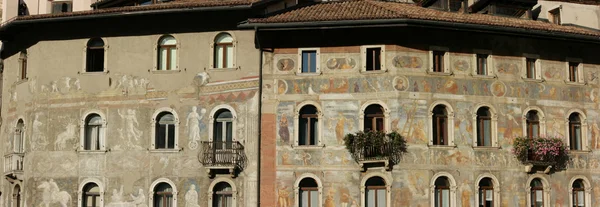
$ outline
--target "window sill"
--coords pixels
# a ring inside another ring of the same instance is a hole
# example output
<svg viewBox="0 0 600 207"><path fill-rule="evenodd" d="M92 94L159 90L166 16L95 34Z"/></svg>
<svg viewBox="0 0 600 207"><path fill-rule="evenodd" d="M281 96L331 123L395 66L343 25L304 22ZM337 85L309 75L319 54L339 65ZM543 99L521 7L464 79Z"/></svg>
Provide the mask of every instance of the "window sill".
<svg viewBox="0 0 600 207"><path fill-rule="evenodd" d="M568 85L580 86L587 85L587 83L585 82L574 82L566 80L563 82Z"/></svg>
<svg viewBox="0 0 600 207"><path fill-rule="evenodd" d="M430 75L441 76L451 76L454 74L451 72L434 72L429 70L425 72Z"/></svg>
<svg viewBox="0 0 600 207"><path fill-rule="evenodd" d="M175 153L179 152L183 150L182 148L176 148L174 149L147 149L152 153Z"/></svg>
<svg viewBox="0 0 600 207"><path fill-rule="evenodd" d="M546 81L543 79L536 79L521 77L522 80L526 82L535 82L540 83Z"/></svg>
<svg viewBox="0 0 600 207"><path fill-rule="evenodd" d="M81 71L77 73L80 75L105 75L109 73L109 71L107 70L104 71L92 72Z"/></svg>
<svg viewBox="0 0 600 207"><path fill-rule="evenodd" d="M473 146L474 151L475 150L486 151L490 150L490 151L494 150L498 150L502 148L498 146Z"/></svg>
<svg viewBox="0 0 600 207"><path fill-rule="evenodd" d="M587 154L591 152L591 150L569 150L569 153L572 154Z"/></svg>
<svg viewBox="0 0 600 207"><path fill-rule="evenodd" d="M207 69L211 72L222 72L233 71L241 69L238 67L234 67L236 68L213 68Z"/></svg>
<svg viewBox="0 0 600 207"><path fill-rule="evenodd" d="M363 70L360 71L360 73L367 74L377 74L386 73L387 71L386 69L378 70L370 70L368 71L363 69Z"/></svg>
<svg viewBox="0 0 600 207"><path fill-rule="evenodd" d="M108 151L106 150L88 150L78 149L77 152L83 154L104 154Z"/></svg>
<svg viewBox="0 0 600 207"><path fill-rule="evenodd" d="M456 145L428 145L428 148L431 149L453 149L457 147Z"/></svg>
<svg viewBox="0 0 600 207"><path fill-rule="evenodd" d="M468 74L474 78L479 79L494 79L498 77L495 75L486 75L474 74L470 73L472 74Z"/></svg>
<svg viewBox="0 0 600 207"><path fill-rule="evenodd" d="M182 71L178 69L175 70L149 70L150 73L157 74L164 74L179 73Z"/></svg>
<svg viewBox="0 0 600 207"><path fill-rule="evenodd" d="M294 145L290 146L294 149L301 150L307 149L305 150L317 149L321 149L325 147L326 146L322 144L320 145Z"/></svg>
<svg viewBox="0 0 600 207"><path fill-rule="evenodd" d="M300 76L317 76L322 75L322 72L320 71L316 71L318 72L311 73L307 73L295 72L295 75Z"/></svg>

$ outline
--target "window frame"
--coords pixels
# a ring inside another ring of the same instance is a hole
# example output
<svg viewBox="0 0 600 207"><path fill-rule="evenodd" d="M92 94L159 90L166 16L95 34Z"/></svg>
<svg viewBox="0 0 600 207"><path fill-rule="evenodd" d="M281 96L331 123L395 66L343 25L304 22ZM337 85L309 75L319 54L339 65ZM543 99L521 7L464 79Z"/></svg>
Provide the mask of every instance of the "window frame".
<svg viewBox="0 0 600 207"><path fill-rule="evenodd" d="M238 140L236 135L235 132L237 132L237 114L233 107L229 105L225 104L220 104L222 105L215 106L210 113L209 120L209 141L217 141L213 139L215 138L214 137L215 127L214 129L215 121L215 117L216 113L223 109L229 110L232 115L232 121L231 119L232 125L232 142L236 142Z"/></svg>
<svg viewBox="0 0 600 207"><path fill-rule="evenodd" d="M83 113L79 121L80 135L79 149L78 152L106 152L106 143L107 119L106 112L105 114L103 110L90 110ZM88 123L87 122L89 117L94 115L98 115L101 119L101 124L99 128L98 136L98 140L99 144L98 150L86 150L85 147L87 132L87 128Z"/></svg>
<svg viewBox="0 0 600 207"><path fill-rule="evenodd" d="M301 199L300 193L302 189L302 187L300 187L300 183L305 179L313 179L316 183L318 187L314 187L318 194L317 203L317 207L323 206L322 205L322 195L323 185L320 178L314 174L310 173L304 173L296 179L294 186L294 199L295 201L293 206L300 207L300 202L302 198Z"/></svg>
<svg viewBox="0 0 600 207"><path fill-rule="evenodd" d="M366 101L361 107L359 115L358 113L359 121L359 130L361 131L365 131L364 126L366 114L365 113L367 108L372 105L378 105L382 107L383 113L383 131L386 133L390 132L391 127L390 118L390 111L388 107L384 102L380 101Z"/></svg>
<svg viewBox="0 0 600 207"><path fill-rule="evenodd" d="M577 58L567 58L565 62L566 73L566 77L564 81L566 84L575 85L584 85L586 84L584 74L584 69L583 64L581 59ZM574 72L571 70L573 69L577 70ZM575 75L575 77L572 76Z"/></svg>
<svg viewBox="0 0 600 207"><path fill-rule="evenodd" d="M543 206L550 206L550 187L548 182L545 178L540 175L532 175L525 184L526 186L527 192L527 196L526 200L527 202L527 206L532 206L533 201L532 200L532 191L535 190L541 190L542 192ZM539 179L542 185L542 187L537 189L532 189L531 185L532 183L535 179Z"/></svg>
<svg viewBox="0 0 600 207"><path fill-rule="evenodd" d="M25 142L27 127L26 123L22 117L18 117L16 124L14 126L12 142L13 146L13 153L25 153ZM22 128L18 125L22 122ZM18 141L17 140L17 136L18 138L19 136Z"/></svg>
<svg viewBox="0 0 600 207"><path fill-rule="evenodd" d="M454 138L454 110L448 102L444 101L436 101L431 104L429 110L428 119L429 135L428 140L429 138L428 145L430 147L455 147ZM447 144L443 145L434 144L434 136L433 130L434 126L433 122L435 121L434 116L434 108L439 105L443 105L446 110L446 138Z"/></svg>
<svg viewBox="0 0 600 207"><path fill-rule="evenodd" d="M367 185L367 181L371 178L375 177L379 177L385 182L386 196L386 207L391 207L391 193L392 179L390 178L385 174L381 172L372 172L363 176L360 187L361 195L360 202L361 200L361 206L365 207L367 205L366 201L367 202L366 198L367 194L366 190L368 186ZM382 189L384 188L379 188Z"/></svg>
<svg viewBox="0 0 600 207"><path fill-rule="evenodd" d="M151 139L151 146L149 150L152 152L177 152L181 150L179 146L179 128L180 122L179 117L177 113L174 109L167 107L161 107L154 112L152 116L151 123L150 131ZM174 119L174 148L168 148L168 144L166 148L157 148L156 143L156 139L157 139L156 135L157 125L159 117L158 116L164 113L166 113L164 112L170 113L173 115Z"/></svg>
<svg viewBox="0 0 600 207"><path fill-rule="evenodd" d="M591 183L587 177L580 175L579 175L572 177L569 183L569 206L574 206L575 202L573 192L574 194L573 183L580 180L584 186L585 187L581 189L584 193L584 203L585 207L591 207L592 205L592 198L591 194L593 189L591 185Z"/></svg>
<svg viewBox="0 0 600 207"><path fill-rule="evenodd" d="M296 73L296 75L318 75L322 74L320 67L320 48L298 48L298 58L297 62L298 67ZM315 72L302 72L303 66L303 53L305 52L309 52L314 50L315 54L315 63L316 61L315 68Z"/></svg>
<svg viewBox="0 0 600 207"><path fill-rule="evenodd" d="M495 148L499 147L498 141L497 130L498 116L496 112L495 108L490 105L484 104L479 104L474 108L474 112L472 115L473 126L473 147L476 148ZM478 133L480 129L479 128L479 117L477 112L482 108L485 108L483 107L487 108L490 114L490 120L491 146L486 146L480 145L479 140L479 135Z"/></svg>
<svg viewBox="0 0 600 207"><path fill-rule="evenodd" d="M531 54L523 54L522 62L523 66L523 71L521 72L523 80L528 81L540 82L545 80L542 77L542 72L540 56L539 55ZM530 74L530 71L529 66L533 66L534 67L532 72L535 74Z"/></svg>
<svg viewBox="0 0 600 207"><path fill-rule="evenodd" d="M12 206L17 207L22 207L24 204L23 191L21 183L16 183L12 188L12 196L11 200L12 202Z"/></svg>
<svg viewBox="0 0 600 207"><path fill-rule="evenodd" d="M531 137L528 132L532 129L531 128L529 124L530 122L527 118L527 114L531 111L536 111L537 113L538 119L537 124L538 122L539 133L538 137L545 137L546 133L545 116L545 115L541 109L541 108L534 106L530 106L532 107L528 107L523 111L522 120L522 131L524 136L527 137Z"/></svg>
<svg viewBox="0 0 600 207"><path fill-rule="evenodd" d="M361 60L362 66L360 72L363 73L380 73L387 72L388 70L386 66L386 50L385 45L364 45L360 47L361 56ZM372 49L379 49L380 53L379 54L379 61L380 61L379 65L379 69L368 70L367 63L367 52Z"/></svg>
<svg viewBox="0 0 600 207"><path fill-rule="evenodd" d="M108 47L107 43L105 39L101 37L99 37L89 38L85 45L83 51L83 68L81 72L82 73L96 74L101 73L107 73L107 55ZM102 71L90 71L88 66L89 66L90 57L89 59L90 50L102 50L102 59L103 57L102 64ZM90 47L88 46L92 40L97 40L95 39L102 41L103 45L102 47Z"/></svg>
<svg viewBox="0 0 600 207"><path fill-rule="evenodd" d="M587 117L583 111L578 109L571 109L566 113L565 120L565 131L567 135L566 137L567 139L567 146L570 150L572 152L588 152L590 151L588 143L588 135L587 137L588 130ZM580 136L581 148L580 150L576 150L572 149L571 144L572 139L571 136L571 124L570 117L574 114L578 114L580 119L579 121L581 133Z"/></svg>
<svg viewBox="0 0 600 207"><path fill-rule="evenodd" d="M88 184L95 184L99 189L97 206L103 207L104 205L104 187L103 182L96 178L86 178L80 183L77 194L78 197L77 206L80 206L85 207L86 201L84 200L85 194L85 189Z"/></svg>
<svg viewBox="0 0 600 207"><path fill-rule="evenodd" d="M442 177L446 177L450 186L449 187L450 192L449 193L449 207L456 207L456 203L457 199L456 190L457 189L456 182L451 174L447 172L439 172L432 176L430 183L430 192L429 194L431 207L437 207L435 204L435 193L437 189L437 187L435 183L437 179Z"/></svg>
<svg viewBox="0 0 600 207"><path fill-rule="evenodd" d="M73 1L68 0L65 0L61 1L57 1L51 2L50 9L49 13L52 14L59 14L73 12ZM54 9L56 4L57 5L59 4L61 5L61 10L59 11L55 11ZM63 7L62 9L63 4L65 4L68 6L67 10L68 11L63 11ZM69 12L68 8L70 8L70 10Z"/></svg>
<svg viewBox="0 0 600 207"><path fill-rule="evenodd" d="M451 67L450 62L450 55L449 48L445 47L433 46L431 46L429 52L429 67L427 71L428 74L435 75L452 75ZM440 52L442 56L440 61L437 57L437 56ZM437 61L440 65L436 64Z"/></svg>
<svg viewBox="0 0 600 207"><path fill-rule="evenodd" d="M157 40L154 45L154 65L153 72L179 71L180 51L180 47L181 43L179 38L173 34L165 34L160 36ZM167 53L165 69L161 69L161 61L162 57L161 50L163 48L167 48ZM177 43L169 45L162 45L161 43L164 39L169 37L173 38ZM175 68L170 68L171 58L170 58L172 54L170 49L175 48Z"/></svg>
<svg viewBox="0 0 600 207"><path fill-rule="evenodd" d="M28 79L28 69L28 54L27 50L22 50L19 54L19 60L18 58L19 64L19 72L18 77L17 75L19 81L27 81Z"/></svg>
<svg viewBox="0 0 600 207"><path fill-rule="evenodd" d="M295 110L294 123L294 137L293 147L306 148L312 148L316 147L318 148L323 147L322 140L322 135L323 131L324 123L323 115L321 107L317 102L311 101L306 101L297 105ZM318 120L317 125L317 130L315 139L316 143L313 145L300 145L300 127L299 123L300 118L302 118L300 113L302 109L307 106L313 106L317 109L316 118Z"/></svg>
<svg viewBox="0 0 600 207"><path fill-rule="evenodd" d="M225 177L218 177L212 181L208 188L207 194L208 192L207 206L213 207L214 193L214 189L219 183L224 182L228 183L231 187L232 189L231 193L232 197L232 205L229 207L236 207L237 205L237 188L235 184L232 179ZM177 206L172 206L175 207Z"/></svg>
<svg viewBox="0 0 600 207"><path fill-rule="evenodd" d="M236 36L235 36L233 31L223 31L225 32L221 32L215 33L215 34L211 40L210 38L209 46L210 50L209 54L210 61L209 59L210 66L209 64L209 69L213 71L222 71L235 70L239 69L239 67L237 63L237 47L238 42ZM232 67L227 67L217 68L216 65L217 65L215 61L217 55L216 52L217 39L222 35L229 35L232 39L231 48L232 46Z"/></svg>
<svg viewBox="0 0 600 207"><path fill-rule="evenodd" d="M548 10L548 18L549 22L554 24L561 25L562 25L562 14L561 16L562 10L562 6L558 6L554 8Z"/></svg>
<svg viewBox="0 0 600 207"><path fill-rule="evenodd" d="M500 206L501 187L499 182L496 176L492 174L488 173L484 173L478 176L475 184L477 188L475 192L476 206L479 206L479 197L480 199L479 190L479 183L484 179L490 179L492 183L493 187L493 206L496 207Z"/></svg>
<svg viewBox="0 0 600 207"><path fill-rule="evenodd" d="M491 51L489 50L485 50L475 49L474 51L473 49L472 70L470 74L470 75L476 78L496 78L496 74L494 70L493 63L493 56ZM480 58L481 56L485 56L486 72L486 74L480 74Z"/></svg>
<svg viewBox="0 0 600 207"><path fill-rule="evenodd" d="M153 182L150 186L149 193L148 206L151 207L156 207L154 204L155 189L159 184L164 183L169 184L173 191L171 193L173 196L172 204L171 207L177 207L178 201L177 197L178 193L177 187L174 182L173 183L170 179L164 178L160 178L153 181Z"/></svg>

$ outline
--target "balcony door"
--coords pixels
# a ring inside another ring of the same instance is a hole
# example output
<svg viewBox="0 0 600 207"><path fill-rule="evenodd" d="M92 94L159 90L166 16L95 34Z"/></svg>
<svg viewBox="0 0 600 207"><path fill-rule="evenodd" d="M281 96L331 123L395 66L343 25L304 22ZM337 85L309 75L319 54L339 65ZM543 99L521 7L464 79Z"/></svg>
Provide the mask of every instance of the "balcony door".
<svg viewBox="0 0 600 207"><path fill-rule="evenodd" d="M226 109L222 109L217 112L214 117L215 117L213 129L213 140L217 149L232 149L232 145L233 139L232 135L233 127L233 117L232 112Z"/></svg>

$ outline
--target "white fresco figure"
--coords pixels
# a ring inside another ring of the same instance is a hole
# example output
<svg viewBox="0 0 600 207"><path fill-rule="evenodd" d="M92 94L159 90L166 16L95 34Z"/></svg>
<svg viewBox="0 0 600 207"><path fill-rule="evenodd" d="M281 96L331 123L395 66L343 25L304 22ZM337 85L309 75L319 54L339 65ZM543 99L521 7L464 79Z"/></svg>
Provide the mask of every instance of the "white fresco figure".
<svg viewBox="0 0 600 207"><path fill-rule="evenodd" d="M119 129L120 134L122 139L126 137L128 141L127 145L129 146L133 146L133 143L131 139L132 137L137 141L141 137L143 132L136 127L139 127L139 123L138 123L135 110L131 109L127 109L127 113L123 114L120 109L118 109L118 113L123 121L123 125L124 129Z"/></svg>
<svg viewBox="0 0 600 207"><path fill-rule="evenodd" d="M198 205L198 192L196 191L196 187L193 183L191 186L190 184L190 189L186 192L185 196L185 200L186 204L185 207L200 207L200 205Z"/></svg>
<svg viewBox="0 0 600 207"><path fill-rule="evenodd" d="M81 91L80 80L79 79L75 79L74 83L75 89L79 91L80 89Z"/></svg>
<svg viewBox="0 0 600 207"><path fill-rule="evenodd" d="M57 138L54 144L55 144L55 149L57 150L61 150L65 149L66 142L70 140L75 139L76 135L76 127L74 124L70 123L69 123L64 131L57 135Z"/></svg>
<svg viewBox="0 0 600 207"><path fill-rule="evenodd" d="M42 132L42 128L44 124L39 120L40 118L40 114L42 113L36 113L32 125L32 140L34 144L33 147L35 149L39 149L45 147L48 143L48 142L45 136Z"/></svg>
<svg viewBox="0 0 600 207"><path fill-rule="evenodd" d="M144 194L143 189L139 189L137 197L132 194L130 195L133 200L134 201L130 202L131 206L134 207L147 207L146 200L146 198Z"/></svg>
<svg viewBox="0 0 600 207"><path fill-rule="evenodd" d="M43 191L42 198L42 206L49 207L51 203L52 204L55 203L59 203L61 207L66 207L70 206L68 205L71 199L71 196L65 191L60 191L56 183L53 179L48 180L50 181L45 181L36 188L44 190Z"/></svg>
<svg viewBox="0 0 600 207"><path fill-rule="evenodd" d="M188 127L188 132L189 140L188 147L193 150L198 148L198 143L201 139L200 132L200 124L202 119L206 112L206 109L202 109L200 110L200 114L198 114L196 105L192 107L192 112L189 113L187 117L186 127Z"/></svg>

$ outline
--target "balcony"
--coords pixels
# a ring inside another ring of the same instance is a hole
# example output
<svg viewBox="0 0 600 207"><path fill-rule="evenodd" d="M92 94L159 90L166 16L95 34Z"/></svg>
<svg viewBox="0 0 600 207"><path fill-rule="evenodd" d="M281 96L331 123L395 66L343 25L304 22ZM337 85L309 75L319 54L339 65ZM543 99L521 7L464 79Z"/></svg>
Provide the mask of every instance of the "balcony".
<svg viewBox="0 0 600 207"><path fill-rule="evenodd" d="M23 173L23 167L24 153L11 153L6 155L5 154L4 167L4 174L7 178L15 180L16 179L20 179L20 175L21 177Z"/></svg>
<svg viewBox="0 0 600 207"><path fill-rule="evenodd" d="M202 143L202 148L201 153L199 157L200 161L207 170L210 177L214 176L215 174L226 173L230 174L232 177L236 177L237 172L242 170L245 162L245 158L244 149L243 145L236 141L230 142L220 142L206 141Z"/></svg>
<svg viewBox="0 0 600 207"><path fill-rule="evenodd" d="M391 170L390 166L390 162L394 157L394 152L392 143L387 143L382 145L376 146L366 146L353 148L356 150L352 154L353 157L365 172L367 167L374 167L383 166L387 170Z"/></svg>

